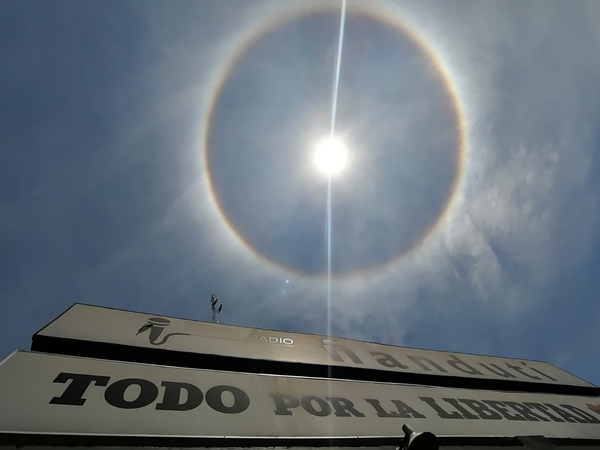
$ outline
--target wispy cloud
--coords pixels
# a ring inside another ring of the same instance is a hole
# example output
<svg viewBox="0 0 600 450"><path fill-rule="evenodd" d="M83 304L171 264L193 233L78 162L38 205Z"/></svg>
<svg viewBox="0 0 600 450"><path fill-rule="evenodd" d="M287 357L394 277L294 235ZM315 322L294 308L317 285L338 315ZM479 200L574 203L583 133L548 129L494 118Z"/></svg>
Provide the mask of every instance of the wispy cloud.
<svg viewBox="0 0 600 450"><path fill-rule="evenodd" d="M288 9L288 2L236 3L210 7L187 3L178 10L155 3L140 7L128 2L111 27L113 40L106 41L101 14L93 20L81 11L71 11L85 27L69 29L79 42L104 43L103 53L73 48L73 59L58 59L51 64L32 45L65 25L46 20L44 29L32 11L17 8L9 15L15 24L31 24L14 31L13 48L0 47L9 60L16 55L13 78L0 81L0 95L10 95L11 127L0 132L0 148L12 149L0 155L3 198L0 214L3 277L0 290L5 308L0 323L15 338L0 349L6 354L15 344L26 348L30 334L76 300L157 313L209 319L209 293L218 293L225 305L222 319L228 323L325 333L330 319L334 334L396 344L551 360L598 383L600 373L585 358L599 347L596 322L600 316L595 275L598 271L600 202L599 151L600 3L593 1L454 2L369 2L374 9L384 5L417 30L439 54L456 85L465 112L469 144L465 176L458 199L449 216L417 250L381 270L334 284L330 318L327 314L324 280L302 276L259 258L229 232L208 194L201 152L203 125L212 93L227 58L254 26ZM372 159L358 157L348 183L339 182L340 198L358 206L345 208L346 258L361 253L375 225L385 239L373 260L388 250L401 248L435 209L423 199L438 199L444 185L445 165L393 165L392 150L419 161L419 138L441 145L435 134L445 124L443 111L428 116L438 103L418 100L428 81L418 77L418 54L400 62L380 53L394 50L395 40L383 47L356 39L353 57L365 62L346 81L342 72L341 115L346 114L348 137ZM314 64L317 30L307 34L300 25L286 36L288 47L272 41L261 56L270 64L244 66L265 93L264 103L295 106L283 112L275 107L259 115L247 84L221 106L221 144L243 136L244 146L224 149L232 154L272 146L274 155L309 146L322 121L327 122L330 70L323 61L323 82L304 66ZM224 157L220 167L227 187L265 207L262 214L244 210L248 230L263 232L253 244L273 244L268 233L283 233L282 245L269 255L301 265L308 243L287 240L280 223L293 224L305 205L295 198L320 189L300 183L310 170L300 159L284 177L274 157L262 176L253 164L238 165L240 178L228 177L236 161ZM379 89L377 97L363 96L360 109L344 101L344 84ZM75 73L85 64L80 86L64 74ZM393 82L408 81L420 81L402 92ZM258 179L261 186L253 191L241 183ZM387 72L368 65L378 56ZM257 125L283 123L267 133ZM92 69L104 61L104 76ZM50 71L46 79L39 74L45 66ZM376 108L387 108L384 121ZM374 182L393 179L387 187ZM392 102L400 91L404 102ZM45 86L42 93L27 86ZM377 147L371 135L382 136ZM49 48L62 48L57 40Z"/></svg>

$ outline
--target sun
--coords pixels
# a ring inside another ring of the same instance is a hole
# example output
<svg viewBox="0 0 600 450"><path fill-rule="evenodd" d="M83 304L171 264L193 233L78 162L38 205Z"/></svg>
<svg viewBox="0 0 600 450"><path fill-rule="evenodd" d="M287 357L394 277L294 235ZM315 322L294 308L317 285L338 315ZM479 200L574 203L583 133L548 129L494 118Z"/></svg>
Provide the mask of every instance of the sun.
<svg viewBox="0 0 600 450"><path fill-rule="evenodd" d="M328 137L319 141L315 149L314 158L317 167L321 172L330 177L337 176L346 168L348 160L348 152L346 147L342 141L334 137Z"/></svg>

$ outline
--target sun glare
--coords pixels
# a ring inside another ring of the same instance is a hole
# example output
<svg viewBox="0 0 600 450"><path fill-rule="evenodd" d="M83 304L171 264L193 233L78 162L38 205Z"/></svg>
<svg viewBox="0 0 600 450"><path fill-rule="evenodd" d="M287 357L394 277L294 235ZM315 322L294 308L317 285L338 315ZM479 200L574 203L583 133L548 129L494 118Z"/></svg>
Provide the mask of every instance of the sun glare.
<svg viewBox="0 0 600 450"><path fill-rule="evenodd" d="M314 157L317 168L323 173L328 176L335 176L340 174L344 170L347 165L348 155L347 149L342 141L334 137L328 137L321 140L316 147Z"/></svg>

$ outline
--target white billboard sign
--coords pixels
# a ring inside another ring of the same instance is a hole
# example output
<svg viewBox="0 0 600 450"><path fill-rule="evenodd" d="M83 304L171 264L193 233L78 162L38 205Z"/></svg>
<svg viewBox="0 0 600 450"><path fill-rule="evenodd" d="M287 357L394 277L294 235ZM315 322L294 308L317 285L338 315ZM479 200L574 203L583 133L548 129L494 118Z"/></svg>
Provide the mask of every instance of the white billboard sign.
<svg viewBox="0 0 600 450"><path fill-rule="evenodd" d="M594 388L594 386L550 364L542 362L414 349L313 335L265 330L162 317L126 311L76 304L35 336L54 337L191 353L217 355L271 361L358 368L405 373L540 383Z"/></svg>
<svg viewBox="0 0 600 450"><path fill-rule="evenodd" d="M529 435L569 438L600 439L600 398L467 390L352 381L328 380L176 368L23 352L17 352L0 364L0 433L22 433L168 437L317 438L395 437L401 435L401 424L408 423L416 430L428 430L440 436L492 436L507 437Z"/></svg>

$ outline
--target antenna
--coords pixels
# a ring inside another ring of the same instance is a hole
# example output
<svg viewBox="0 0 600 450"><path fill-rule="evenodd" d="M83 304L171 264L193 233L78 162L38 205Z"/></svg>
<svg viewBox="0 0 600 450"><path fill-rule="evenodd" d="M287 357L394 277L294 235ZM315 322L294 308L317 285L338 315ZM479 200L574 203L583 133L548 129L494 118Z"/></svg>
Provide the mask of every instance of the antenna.
<svg viewBox="0 0 600 450"><path fill-rule="evenodd" d="M218 324L219 322L217 319L217 315L222 312L223 304L218 304L219 300L216 294L211 294L210 305L211 303L212 317L212 322Z"/></svg>

